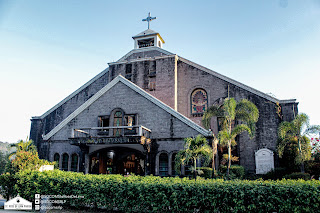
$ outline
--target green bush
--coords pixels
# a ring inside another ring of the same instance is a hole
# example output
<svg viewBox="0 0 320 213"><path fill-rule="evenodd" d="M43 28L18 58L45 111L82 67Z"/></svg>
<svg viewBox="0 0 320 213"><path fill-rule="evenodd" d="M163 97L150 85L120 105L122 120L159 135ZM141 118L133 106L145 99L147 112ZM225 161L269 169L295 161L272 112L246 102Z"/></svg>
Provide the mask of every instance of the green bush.
<svg viewBox="0 0 320 213"><path fill-rule="evenodd" d="M309 180L311 179L310 174L306 173L302 173L298 172L296 173L294 173L287 175L284 176L285 179L296 179L296 180L298 179Z"/></svg>
<svg viewBox="0 0 320 213"><path fill-rule="evenodd" d="M209 167L200 167L197 169L200 169L203 173L204 174L200 175L201 177L208 178L212 178L212 175L213 169Z"/></svg>
<svg viewBox="0 0 320 213"><path fill-rule="evenodd" d="M57 162L50 162L46 160L40 159L39 160L38 154L36 151L32 152L28 151L20 151L16 153L15 159L11 161L12 167L15 172L18 172L24 170L37 170L43 165L53 165Z"/></svg>
<svg viewBox="0 0 320 213"><path fill-rule="evenodd" d="M284 176L289 174L288 173L288 172L286 168L278 167L274 169L263 175L262 176L264 180L279 180L283 179Z"/></svg>
<svg viewBox="0 0 320 213"><path fill-rule="evenodd" d="M0 193L4 198L8 200L13 197L17 194L15 188L16 182L16 178L14 174L6 173L1 175L0 176Z"/></svg>
<svg viewBox="0 0 320 213"><path fill-rule="evenodd" d="M244 175L245 175L245 171L243 166L233 165L231 165L229 173L229 175L228 179L243 179ZM221 174L222 172L223 177L225 177L227 172L227 166L221 166L220 169Z"/></svg>
<svg viewBox="0 0 320 213"><path fill-rule="evenodd" d="M320 174L320 162L312 161L310 161L305 164L306 168L306 172L310 174L312 178L317 179L315 180L319 180Z"/></svg>
<svg viewBox="0 0 320 213"><path fill-rule="evenodd" d="M66 199L65 205L81 208L87 207L94 208L100 208L104 211L108 212L116 210L122 212L237 212L314 212L320 210L320 181L289 180L273 181L265 181L259 180L255 181L239 180L206 179L198 178L197 180L185 178L175 178L147 176L146 177L134 176L124 177L120 175L85 175L81 173L67 172L56 170L43 172L33 171L24 171L16 175L17 181L15 188L22 197L34 202L34 194L39 193L42 195L64 195L83 196L83 198Z"/></svg>

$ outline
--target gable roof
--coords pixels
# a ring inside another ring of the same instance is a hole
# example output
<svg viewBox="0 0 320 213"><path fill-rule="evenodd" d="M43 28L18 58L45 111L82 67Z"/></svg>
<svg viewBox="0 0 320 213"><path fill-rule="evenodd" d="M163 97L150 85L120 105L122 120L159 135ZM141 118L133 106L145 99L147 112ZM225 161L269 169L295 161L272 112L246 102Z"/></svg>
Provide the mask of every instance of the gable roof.
<svg viewBox="0 0 320 213"><path fill-rule="evenodd" d="M281 100L271 96L258 90L232 79L217 72L200 65L196 63L179 56L179 60L196 68L203 71L208 73L216 77L225 81L241 88L254 94L264 98L274 103L278 103L277 102L281 104L292 103L296 102L296 99L293 99ZM141 52L148 51L156 50L166 55L176 55L159 47L148 47L148 50L144 49L145 48L139 49L134 49L121 58L116 62L109 63L109 65L114 64L120 63L124 63L126 62L126 58L130 57L132 54Z"/></svg>
<svg viewBox="0 0 320 213"><path fill-rule="evenodd" d="M159 34L159 33L153 30L149 29L146 30L132 37L133 38L144 37L145 36Z"/></svg>
<svg viewBox="0 0 320 213"><path fill-rule="evenodd" d="M47 134L43 136L44 141L49 139L65 126L73 119L77 116L97 100L104 94L114 87L117 83L121 82L133 90L159 107L175 117L184 123L197 131L201 134L205 136L210 136L212 133L209 131L198 125L180 113L176 111L158 99L148 93L130 81L124 78L123 76L119 75L108 84L100 90L93 96L79 107L72 113L54 128Z"/></svg>
<svg viewBox="0 0 320 213"><path fill-rule="evenodd" d="M174 55L174 54L161 48L155 46L151 47L135 49L132 50L122 57L116 62L112 62L108 64L111 64L119 62L124 62L125 60L126 59L132 55L132 54L142 52L153 51L155 51L153 50L158 51L164 54L165 55Z"/></svg>
<svg viewBox="0 0 320 213"><path fill-rule="evenodd" d="M158 35L162 42L165 43L163 39L158 32L155 31L150 29L148 29L132 37L133 39L137 38L150 36L154 35Z"/></svg>
<svg viewBox="0 0 320 213"><path fill-rule="evenodd" d="M35 119L42 119L44 118L59 107L65 103L69 100L71 99L80 92L91 84L98 79L108 72L109 68L107 68L101 72L93 78L79 88L71 94L65 98L53 107L40 116L35 116L31 118Z"/></svg>
<svg viewBox="0 0 320 213"><path fill-rule="evenodd" d="M209 69L205 67L188 60L179 56L179 60L196 68L203 71L208 73L216 77L232 84L250 92L254 94L264 98L270 101L275 103L279 102L280 104L291 103L295 102L296 100L297 99L280 100L262 92L246 85L230 78L219 73Z"/></svg>

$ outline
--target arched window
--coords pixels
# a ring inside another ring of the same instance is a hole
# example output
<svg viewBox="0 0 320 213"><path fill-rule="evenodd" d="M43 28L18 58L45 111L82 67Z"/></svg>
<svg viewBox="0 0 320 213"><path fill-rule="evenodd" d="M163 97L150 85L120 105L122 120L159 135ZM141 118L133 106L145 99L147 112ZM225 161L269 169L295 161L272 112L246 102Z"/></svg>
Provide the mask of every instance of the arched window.
<svg viewBox="0 0 320 213"><path fill-rule="evenodd" d="M60 157L59 153L55 153L54 156L54 161L56 162L58 163L56 163L59 168L59 165Z"/></svg>
<svg viewBox="0 0 320 213"><path fill-rule="evenodd" d="M160 153L159 160L159 175L162 176L167 176L168 174L168 155L166 153L162 153L161 155Z"/></svg>
<svg viewBox="0 0 320 213"><path fill-rule="evenodd" d="M62 160L62 170L67 171L68 171L68 166L69 156L66 152L64 155L63 153Z"/></svg>
<svg viewBox="0 0 320 213"><path fill-rule="evenodd" d="M77 172L78 168L78 155L74 153L73 155L72 153L71 160L71 171Z"/></svg>
<svg viewBox="0 0 320 213"><path fill-rule="evenodd" d="M203 89L196 89L192 92L191 97L191 114L196 116L197 115L201 116L207 110L208 106L208 101L207 92Z"/></svg>

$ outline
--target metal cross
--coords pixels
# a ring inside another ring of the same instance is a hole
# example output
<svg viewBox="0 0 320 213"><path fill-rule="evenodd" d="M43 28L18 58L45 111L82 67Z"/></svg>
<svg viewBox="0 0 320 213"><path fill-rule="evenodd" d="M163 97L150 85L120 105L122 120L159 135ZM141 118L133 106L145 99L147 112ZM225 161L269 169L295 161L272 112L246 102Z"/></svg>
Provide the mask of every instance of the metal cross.
<svg viewBox="0 0 320 213"><path fill-rule="evenodd" d="M156 17L152 17L151 18L150 13L149 11L148 16L146 19L142 19L142 21L147 21L148 23L148 30L150 27L150 22L155 19L156 19Z"/></svg>

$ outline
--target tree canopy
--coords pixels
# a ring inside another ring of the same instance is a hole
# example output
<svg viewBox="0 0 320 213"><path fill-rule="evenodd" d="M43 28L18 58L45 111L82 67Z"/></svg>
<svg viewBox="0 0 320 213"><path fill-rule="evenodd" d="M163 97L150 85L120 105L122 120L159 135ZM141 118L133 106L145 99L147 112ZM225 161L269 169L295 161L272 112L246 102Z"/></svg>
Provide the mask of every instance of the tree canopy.
<svg viewBox="0 0 320 213"><path fill-rule="evenodd" d="M184 149L179 151L176 156L175 165L175 169L180 175L180 171L181 165L186 165L190 162L194 163L193 164L193 168L192 169L196 178L196 172L200 173L197 169L197 161L204 159L203 166L204 166L208 165L211 159L212 154L212 150L208 143L207 139L201 135L196 136L198 137L186 138L185 141Z"/></svg>
<svg viewBox="0 0 320 213"><path fill-rule="evenodd" d="M309 125L309 117L303 113L299 113L295 118L295 119L290 122L286 121L280 123L278 130L279 143L278 144L277 150L280 158L282 158L284 153L286 149L292 149L293 153L296 152L294 159L295 164L300 165L301 172L305 173L304 172L304 162L310 159L311 155L311 147L309 138L307 136L311 134L317 134L320 130L320 125Z"/></svg>
<svg viewBox="0 0 320 213"><path fill-rule="evenodd" d="M231 147L236 145L235 137L243 132L248 132L250 137L253 138L255 134L256 128L255 124L258 120L259 116L259 111L255 105L250 100L244 99L238 102L233 98L225 98L223 104L217 105L217 104L210 107L208 109L204 114L203 119L203 124L206 128L210 128L210 125L212 117L217 117L222 119L221 126L221 130L218 134L219 143L228 147L228 166L227 173L229 174L231 163L232 156L231 153Z"/></svg>

